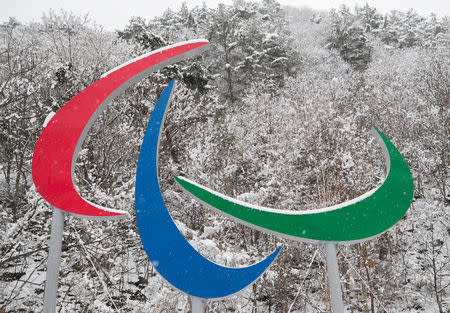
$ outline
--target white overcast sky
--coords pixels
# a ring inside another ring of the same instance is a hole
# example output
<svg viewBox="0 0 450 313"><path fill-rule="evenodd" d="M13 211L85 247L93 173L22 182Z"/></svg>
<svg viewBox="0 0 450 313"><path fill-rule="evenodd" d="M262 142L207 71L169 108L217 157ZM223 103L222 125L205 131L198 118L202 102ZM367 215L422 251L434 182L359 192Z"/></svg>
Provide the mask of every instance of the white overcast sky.
<svg viewBox="0 0 450 313"><path fill-rule="evenodd" d="M23 22L38 21L44 12L48 12L49 9L57 10L62 9L71 11L78 15L83 15L88 13L92 20L109 30L113 30L123 28L132 16L140 16L147 19L159 15L168 8L178 11L181 6L183 0L127 0L123 1L105 0L0 0L0 23L7 21L10 16L16 17L19 21ZM367 2L382 12L386 12L393 9L405 11L411 8L423 15L427 15L433 12L440 16L450 16L450 0L279 0L282 4L286 4L299 7L306 6L316 9L329 9L338 7L341 3L353 8L356 3L363 4ZM210 7L216 8L218 3L224 3L231 4L233 0L187 0L187 5L191 8L204 2Z"/></svg>

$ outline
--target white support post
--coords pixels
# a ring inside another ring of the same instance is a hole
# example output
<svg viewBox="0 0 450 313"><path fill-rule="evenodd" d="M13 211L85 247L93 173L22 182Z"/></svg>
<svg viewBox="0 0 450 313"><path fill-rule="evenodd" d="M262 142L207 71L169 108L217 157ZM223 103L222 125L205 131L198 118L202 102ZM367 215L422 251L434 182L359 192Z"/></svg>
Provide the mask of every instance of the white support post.
<svg viewBox="0 0 450 313"><path fill-rule="evenodd" d="M325 243L326 252L327 272L329 288L330 292L332 308L332 313L344 313L344 306L343 304L341 288L339 272L337 261L336 252L336 243Z"/></svg>
<svg viewBox="0 0 450 313"><path fill-rule="evenodd" d="M205 299L200 298L191 296L192 306L192 313L205 313Z"/></svg>
<svg viewBox="0 0 450 313"><path fill-rule="evenodd" d="M53 211L49 249L48 262L44 296L43 313L54 313L56 309L56 301L58 284L59 272L61 260L61 249L63 233L65 212L57 208L53 207Z"/></svg>

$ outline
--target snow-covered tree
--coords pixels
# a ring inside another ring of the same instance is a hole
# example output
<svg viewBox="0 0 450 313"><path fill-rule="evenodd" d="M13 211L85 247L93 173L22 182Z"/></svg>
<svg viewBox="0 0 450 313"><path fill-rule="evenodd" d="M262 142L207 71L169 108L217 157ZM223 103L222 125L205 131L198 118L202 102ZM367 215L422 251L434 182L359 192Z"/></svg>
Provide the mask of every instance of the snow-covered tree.
<svg viewBox="0 0 450 313"><path fill-rule="evenodd" d="M365 70L371 60L372 48L367 38L366 30L368 21L364 21L365 25L353 15L347 7L343 6L337 11L331 11L331 33L327 39L329 48L337 50L343 59L350 64L354 68L358 70Z"/></svg>

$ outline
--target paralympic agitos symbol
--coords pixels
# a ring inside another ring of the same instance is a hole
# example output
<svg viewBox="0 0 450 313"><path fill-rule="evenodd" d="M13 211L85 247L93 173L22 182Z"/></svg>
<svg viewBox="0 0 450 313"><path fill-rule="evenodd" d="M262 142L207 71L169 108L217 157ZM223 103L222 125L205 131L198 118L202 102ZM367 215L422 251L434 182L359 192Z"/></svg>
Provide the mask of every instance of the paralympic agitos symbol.
<svg viewBox="0 0 450 313"><path fill-rule="evenodd" d="M73 177L75 162L87 132L105 106L130 85L146 77L151 73L177 61L196 55L205 50L207 40L195 40L162 48L135 59L111 71L78 94L57 112L42 132L35 147L32 164L33 179L38 192L52 205L73 215L87 218L112 219L127 215L125 211L105 208L83 199L75 189ZM385 231L396 223L406 212L412 200L413 188L412 178L408 168L400 153L380 131L376 133L385 152L388 174L381 186L355 199L333 207L305 212L277 210L259 207L230 198L181 177L175 179L191 195L223 213L236 219L240 222L260 230L275 233L295 240L319 242L353 242L367 239ZM142 242L151 262L166 280L185 293L200 298L222 298L235 293L250 284L262 274L273 261L279 252L279 248L261 262L245 268L229 268L217 265L202 256L192 248L179 231L167 211L159 187L157 165L158 144L166 110L173 90L172 81L160 97L151 116L141 149L136 180L135 204L137 221Z"/></svg>

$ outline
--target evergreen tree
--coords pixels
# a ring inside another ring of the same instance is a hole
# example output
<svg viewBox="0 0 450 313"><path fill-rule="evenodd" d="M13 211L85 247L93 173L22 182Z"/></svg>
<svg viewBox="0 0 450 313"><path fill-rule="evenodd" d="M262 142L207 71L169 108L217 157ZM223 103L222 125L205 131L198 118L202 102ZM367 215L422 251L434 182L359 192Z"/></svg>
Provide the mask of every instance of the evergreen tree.
<svg viewBox="0 0 450 313"><path fill-rule="evenodd" d="M282 85L285 77L296 72L299 58L292 45L292 38L287 26L287 19L279 4L272 0L266 0L261 4L242 1L236 1L233 6L221 5L211 19L208 37L216 48L212 51L221 62L213 64L212 70L217 72L217 79L224 81L222 95L227 99L233 102L240 98L241 92L255 80L266 80L268 88L274 90L278 86ZM218 81L219 86L223 85Z"/></svg>
<svg viewBox="0 0 450 313"><path fill-rule="evenodd" d="M378 13L375 7L371 7L367 2L365 5L361 7L357 6L355 7L355 11L356 19L360 20L364 26L364 29L366 33L371 32L377 32L381 26L383 21L383 17Z"/></svg>
<svg viewBox="0 0 450 313"><path fill-rule="evenodd" d="M353 15L347 7L343 6L337 11L333 10L330 17L331 21L331 31L327 38L328 48L331 49L337 50L342 58L352 66L356 70L365 70L371 60L372 50L365 33L365 29L355 15Z"/></svg>
<svg viewBox="0 0 450 313"><path fill-rule="evenodd" d="M383 26L379 33L379 35L383 42L393 47L402 48L409 48L417 46L429 47L444 44L449 41L449 29L445 25L445 19L439 21L436 16L432 14L427 18L422 17L412 10L405 13L397 11L393 11L386 15Z"/></svg>
<svg viewBox="0 0 450 313"><path fill-rule="evenodd" d="M142 47L142 49L151 51L159 48L166 45L167 43L163 38L150 31L148 26L143 18L139 17L134 17L130 19L129 24L125 28L125 29L117 32L119 38L121 38L130 42L134 42Z"/></svg>

